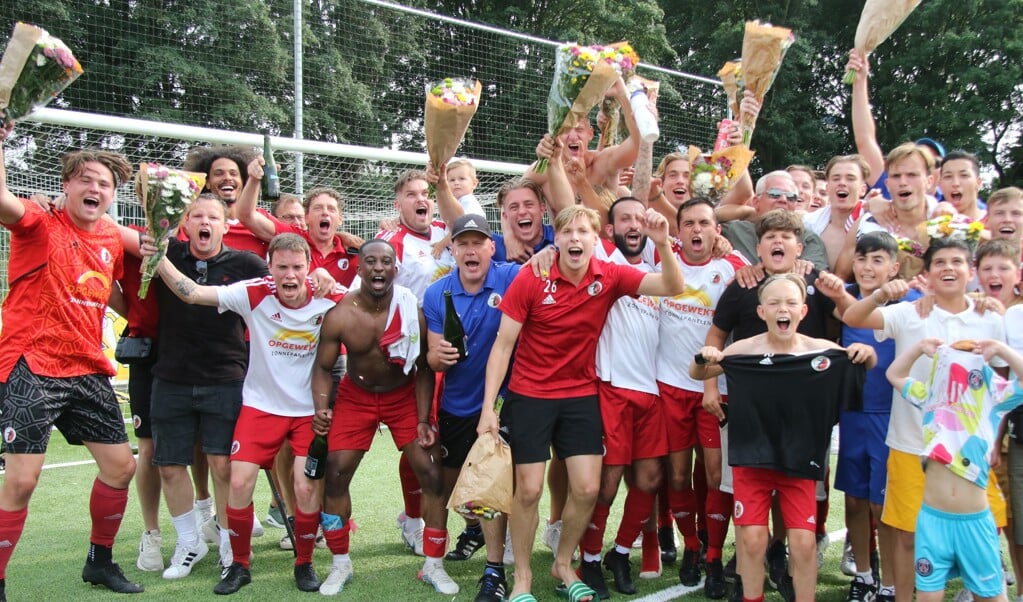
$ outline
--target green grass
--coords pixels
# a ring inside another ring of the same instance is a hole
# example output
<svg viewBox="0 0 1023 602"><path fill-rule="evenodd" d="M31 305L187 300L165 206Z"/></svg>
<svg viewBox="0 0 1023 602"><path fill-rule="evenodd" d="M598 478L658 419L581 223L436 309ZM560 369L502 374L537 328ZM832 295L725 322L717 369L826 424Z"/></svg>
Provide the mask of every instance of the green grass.
<svg viewBox="0 0 1023 602"><path fill-rule="evenodd" d="M96 471L93 464L45 470L30 506L26 529L8 568L8 592L12 600L111 600L109 591L84 584L80 579L89 533L88 496ZM352 555L355 571L354 581L340 595L340 599L358 601L422 600L435 602L445 598L415 578L423 560L410 554L401 543L394 519L403 506L397 476L398 455L387 433L374 439L374 448L367 454L353 482L353 518L359 529L352 537ZM143 573L134 566L142 526L134 491L113 553L129 578L146 586L146 599L175 600L212 599L212 589L220 577L214 548L186 580L166 581L157 573ZM293 585L291 553L277 548L282 530L267 528L265 537L254 539L253 583L231 598L237 600L293 599L302 595ZM818 580L817 599L826 602L845 602L849 579L839 572L841 542L833 542ZM463 590L453 600L471 601L475 596L485 557L479 552L468 562L446 562L447 571ZM534 592L539 600L554 600L554 580L548 576L553 554L538 542L533 555ZM640 593L632 598L613 593L614 600L634 599L677 585L677 566L665 566L663 576L654 580L635 579ZM48 464L89 459L84 448L68 446L56 432L47 459ZM163 551L166 562L173 551L174 535L165 508L161 506L161 527L165 537ZM829 532L843 527L841 494L833 496L828 522ZM256 490L256 510L261 519L265 516L271 493L263 478ZM624 494L622 490L609 522L606 540L609 544L617 528ZM327 550L316 550L314 560L322 579L331 558ZM462 520L453 515L449 519L449 533L453 540L462 527ZM633 574L638 574L639 550L633 553ZM546 496L541 507L541 524L547 512ZM948 600L961 586L957 583L949 588ZM768 590L768 599L781 600L775 591ZM687 599L702 599L702 591L688 595Z"/></svg>

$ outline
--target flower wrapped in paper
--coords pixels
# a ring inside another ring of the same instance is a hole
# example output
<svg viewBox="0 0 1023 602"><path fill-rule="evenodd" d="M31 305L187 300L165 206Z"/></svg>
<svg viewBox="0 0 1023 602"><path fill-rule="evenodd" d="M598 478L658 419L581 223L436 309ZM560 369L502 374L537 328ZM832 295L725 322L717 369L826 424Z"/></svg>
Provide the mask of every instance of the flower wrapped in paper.
<svg viewBox="0 0 1023 602"><path fill-rule="evenodd" d="M743 43L741 65L742 78L746 89L752 91L758 102L762 103L776 77L788 48L794 43L795 37L790 29L761 23L757 21L746 22ZM749 146L756 119L752 114L739 113L743 134L743 144Z"/></svg>
<svg viewBox="0 0 1023 602"><path fill-rule="evenodd" d="M923 256L930 241L939 238L947 238L964 241L974 252L984 232L984 224L980 221L972 221L969 217L962 214L956 215L942 215L928 220L917 227L917 238L897 238L900 265L899 276L904 279L909 280L921 272L923 268ZM926 240L928 245L921 244L918 240Z"/></svg>
<svg viewBox="0 0 1023 602"><path fill-rule="evenodd" d="M158 250L156 254L147 258L143 263L139 298L145 298L151 281L161 260L166 254L170 233L178 226L188 207L199 195L205 183L206 174L171 169L159 164L140 163L135 183L135 191L143 208L147 223L147 233L155 239Z"/></svg>
<svg viewBox="0 0 1023 602"><path fill-rule="evenodd" d="M450 78L426 86L425 129L426 147L430 162L434 168L438 170L452 158L463 139L470 123L478 107L481 90L481 82Z"/></svg>
<svg viewBox="0 0 1023 602"><path fill-rule="evenodd" d="M635 69L640 60L636 52L626 40L606 46L593 46L594 50L598 51L600 59L607 61L622 76L625 81L630 82L634 77ZM599 147L604 148L617 143L620 126L620 105L618 99L605 97L601 102L601 110L608 118L608 123L601 131Z"/></svg>
<svg viewBox="0 0 1023 602"><path fill-rule="evenodd" d="M555 71L547 103L548 115L548 133L555 138L560 134L573 128L583 119L587 119L590 112L601 100L608 89L615 83L619 74L608 60L601 56L601 52L598 48L576 44L563 44L557 48L555 56ZM536 173L544 173L547 165L547 159L541 159L535 167Z"/></svg>
<svg viewBox="0 0 1023 602"><path fill-rule="evenodd" d="M702 153L700 149L694 146L689 146L690 178L690 190L693 196L702 196L711 200L716 204L732 189L736 181L748 167L755 153L743 146L732 146L713 153Z"/></svg>
<svg viewBox="0 0 1023 602"><path fill-rule="evenodd" d="M854 46L860 55L864 58L888 38L904 21L913 10L920 4L920 0L866 0L861 14L856 33ZM848 85L854 84L856 75L854 70L848 70L845 75L843 82Z"/></svg>
<svg viewBox="0 0 1023 602"><path fill-rule="evenodd" d="M731 113L733 117L737 117L740 113L740 104L744 84L742 79L741 58L734 61L729 61L725 63L718 73L718 77L720 78L728 100Z"/></svg>
<svg viewBox="0 0 1023 602"><path fill-rule="evenodd" d="M83 73L83 69L71 50L59 39L50 35L47 31L39 27L19 22L15 26L0 63L0 124L21 119L37 108L47 104Z"/></svg>

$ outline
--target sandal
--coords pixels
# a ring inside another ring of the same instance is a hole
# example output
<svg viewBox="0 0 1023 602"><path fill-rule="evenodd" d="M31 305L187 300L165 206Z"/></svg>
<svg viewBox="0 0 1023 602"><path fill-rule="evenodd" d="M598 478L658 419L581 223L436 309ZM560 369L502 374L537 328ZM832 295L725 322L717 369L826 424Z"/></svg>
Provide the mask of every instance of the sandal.
<svg viewBox="0 0 1023 602"><path fill-rule="evenodd" d="M510 602L537 602L536 598L532 594L528 593L521 593L512 598L507 601Z"/></svg>
<svg viewBox="0 0 1023 602"><path fill-rule="evenodd" d="M595 591L587 585L582 580L578 580L569 585L563 583L554 590L559 596L567 598L571 602L597 602L597 595Z"/></svg>

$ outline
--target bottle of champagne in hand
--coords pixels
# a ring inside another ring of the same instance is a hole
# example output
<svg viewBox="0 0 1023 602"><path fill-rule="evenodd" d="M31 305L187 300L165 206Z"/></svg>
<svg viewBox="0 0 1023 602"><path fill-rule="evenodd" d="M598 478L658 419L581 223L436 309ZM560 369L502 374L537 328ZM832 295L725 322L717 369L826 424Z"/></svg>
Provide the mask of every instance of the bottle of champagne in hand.
<svg viewBox="0 0 1023 602"><path fill-rule="evenodd" d="M444 292L445 306L445 314L443 328L443 335L445 340L455 347L459 354L458 361L464 360L467 356L467 346L466 337L463 325L455 309L452 294L449 290Z"/></svg>
<svg viewBox="0 0 1023 602"><path fill-rule="evenodd" d="M270 143L270 137L268 133L264 131L263 136L263 156L265 163L263 167L264 173L261 183L261 192L263 200L277 200L280 196L280 187L278 171L273 155Z"/></svg>
<svg viewBox="0 0 1023 602"><path fill-rule="evenodd" d="M304 472L307 478L314 480L322 479L325 475L328 450L328 442L325 436L317 434L310 444L305 463Z"/></svg>

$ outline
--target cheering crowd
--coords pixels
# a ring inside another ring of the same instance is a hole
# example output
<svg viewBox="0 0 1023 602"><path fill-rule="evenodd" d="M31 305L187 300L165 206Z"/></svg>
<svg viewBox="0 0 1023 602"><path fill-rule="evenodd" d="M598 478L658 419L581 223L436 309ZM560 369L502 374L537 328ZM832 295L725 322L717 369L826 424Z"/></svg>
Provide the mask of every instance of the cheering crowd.
<svg viewBox="0 0 1023 602"><path fill-rule="evenodd" d="M941 600L947 579L959 575L976 600L1006 599L1006 579L1021 581L1023 531L1010 517L1023 515L1023 448L1016 444L1012 409L1023 400L1017 381L1003 380L1023 369L1020 291L1023 191L1007 186L981 202L978 158L925 137L884 151L878 146L869 104L867 59L853 50L852 120L857 153L821 159L824 171L800 165L739 177L721 202L692 195L690 157L676 152L657 159L640 135L623 79L611 86L629 135L620 143L591 150L595 130L587 119L536 146L546 169L531 168L499 189L500 232L493 231L474 192L477 174L467 159L399 175L394 184L395 213L368 242L341 230L345 196L328 187L280 197L269 212L257 207L266 160L249 147L201 146L190 151L183 168L207 176L159 262L159 282L140 300L139 263L160 253L160 242L107 216L116 189L133 175L125 157L102 150L73 151L62 158L63 203L13 196L0 160L0 221L10 232L9 285L0 337L0 423L7 460L0 501L0 599L6 600L5 571L22 531L53 426L94 455L99 469L89 500L92 528L82 580L123 593L143 592L111 559L133 479L144 524L136 568L180 580L215 547L222 571L214 593L232 594L251 582L252 538L263 535L252 498L260 470L272 468L284 502L273 517L289 530L280 546L294 549L296 588L335 596L353 581L351 480L382 422L400 451L401 540L425 559L418 578L446 596L461 591L443 565L486 553L476 601L534 601L531 565L545 487L552 503L540 538L553 552L558 593L575 602L609 598L609 589L636 594L629 552L641 538L640 578L660 577L664 564L676 564L681 584L702 587L710 599L763 600L765 577L788 600L812 600L824 552L831 485L845 495L847 538L841 569L852 578L848 601ZM446 504L469 450L484 433L510 443L515 486L510 508L492 520L473 520L449 543ZM134 460L100 343L103 312L108 305L128 319L123 341L139 460ZM304 467L315 435L327 440L325 479L310 478ZM443 333L448 298L465 327L464 355ZM606 540L607 521L624 479L624 509L612 544ZM175 534L168 563L159 526L161 493ZM316 547L329 548L332 562L322 581L312 562ZM729 520L737 527L735 556L723 557ZM1011 567L1003 574L998 531L1008 538ZM836 422L840 442L833 484L829 456ZM760 104L748 93L741 109L755 118ZM727 144L743 143L737 126Z"/></svg>

